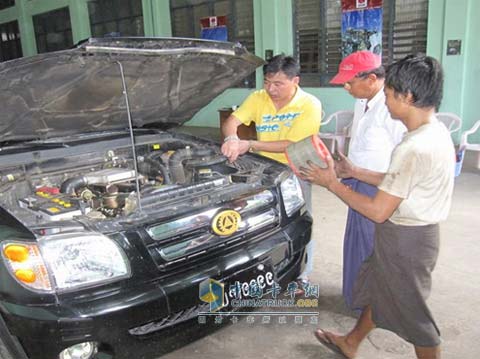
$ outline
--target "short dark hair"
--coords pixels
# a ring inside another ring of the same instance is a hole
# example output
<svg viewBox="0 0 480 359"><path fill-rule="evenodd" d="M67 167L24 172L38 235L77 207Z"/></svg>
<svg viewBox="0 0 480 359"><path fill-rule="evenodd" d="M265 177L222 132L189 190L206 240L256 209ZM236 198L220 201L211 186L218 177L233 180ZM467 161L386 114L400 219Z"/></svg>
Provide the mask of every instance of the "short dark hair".
<svg viewBox="0 0 480 359"><path fill-rule="evenodd" d="M290 79L300 75L300 67L295 59L291 56L285 56L284 54L280 54L275 56L268 60L266 64L263 67L263 75L277 73L281 71Z"/></svg>
<svg viewBox="0 0 480 359"><path fill-rule="evenodd" d="M358 73L355 77L364 78L368 77L371 74L375 74L377 78L381 79L385 78L386 74L386 70L384 66L383 65L379 67L378 68L367 71L362 72Z"/></svg>
<svg viewBox="0 0 480 359"><path fill-rule="evenodd" d="M387 69L385 85L393 90L397 94L401 94L406 95L410 93L413 98L413 106L420 108L428 108L433 107L438 111L443 95L443 71L439 62L434 58L420 54L410 55L390 65Z"/></svg>

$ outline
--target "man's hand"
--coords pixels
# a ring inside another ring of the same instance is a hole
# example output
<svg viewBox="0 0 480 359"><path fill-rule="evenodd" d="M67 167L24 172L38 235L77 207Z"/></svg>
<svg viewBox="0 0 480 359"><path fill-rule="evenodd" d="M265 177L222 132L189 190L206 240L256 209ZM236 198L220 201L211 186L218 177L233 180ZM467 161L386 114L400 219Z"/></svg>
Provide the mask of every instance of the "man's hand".
<svg viewBox="0 0 480 359"><path fill-rule="evenodd" d="M335 161L335 170L337 177L344 178L349 178L353 177L354 169L355 167L353 163L343 154L339 152L337 154L339 159Z"/></svg>
<svg viewBox="0 0 480 359"><path fill-rule="evenodd" d="M223 155L227 157L230 162L234 162L238 157L238 156L248 152L249 148L250 148L249 141L243 140L230 140L226 142L221 146L221 151Z"/></svg>
<svg viewBox="0 0 480 359"><path fill-rule="evenodd" d="M300 172L302 179L307 180L315 184L325 187L329 189L333 183L337 182L337 179L335 171L335 164L331 156L329 155L325 158L328 166L325 170L310 161L307 162L309 166L308 168L300 167Z"/></svg>

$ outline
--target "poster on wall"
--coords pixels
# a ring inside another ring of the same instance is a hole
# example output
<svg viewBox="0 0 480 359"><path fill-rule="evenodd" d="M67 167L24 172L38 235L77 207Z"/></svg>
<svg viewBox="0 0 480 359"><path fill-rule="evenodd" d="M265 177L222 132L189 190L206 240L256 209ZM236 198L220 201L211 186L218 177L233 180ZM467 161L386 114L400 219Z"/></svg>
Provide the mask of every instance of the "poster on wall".
<svg viewBox="0 0 480 359"><path fill-rule="evenodd" d="M223 41L228 41L227 20L226 16L210 16L200 19L201 31L201 38L204 39Z"/></svg>
<svg viewBox="0 0 480 359"><path fill-rule="evenodd" d="M382 49L382 27L383 5L383 0L341 0L342 12L342 56L345 57L354 52L362 50L367 50L379 55L381 55Z"/></svg>

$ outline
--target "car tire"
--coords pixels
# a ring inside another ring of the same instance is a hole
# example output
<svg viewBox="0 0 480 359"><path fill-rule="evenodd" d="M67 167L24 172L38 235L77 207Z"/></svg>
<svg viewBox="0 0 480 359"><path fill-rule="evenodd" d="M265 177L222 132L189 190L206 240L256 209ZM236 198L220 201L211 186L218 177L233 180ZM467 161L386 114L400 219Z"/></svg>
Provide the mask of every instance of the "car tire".
<svg viewBox="0 0 480 359"><path fill-rule="evenodd" d="M14 359L8 350L3 340L4 339L0 337L0 359Z"/></svg>
<svg viewBox="0 0 480 359"><path fill-rule="evenodd" d="M0 316L0 359L28 359L28 358L23 349L17 338L12 336L6 324L1 315Z"/></svg>

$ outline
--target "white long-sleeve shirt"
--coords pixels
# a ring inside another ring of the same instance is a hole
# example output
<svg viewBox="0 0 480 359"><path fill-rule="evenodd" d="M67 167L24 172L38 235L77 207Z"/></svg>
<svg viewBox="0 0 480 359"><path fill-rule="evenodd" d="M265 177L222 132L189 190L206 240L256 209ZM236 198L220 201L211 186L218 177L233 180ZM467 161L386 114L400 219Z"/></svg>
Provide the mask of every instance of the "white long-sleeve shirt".
<svg viewBox="0 0 480 359"><path fill-rule="evenodd" d="M401 121L392 119L388 110L385 104L385 97L383 87L368 103L368 110L366 111L367 99L360 99L355 102L354 117L351 133L351 138L348 153L348 158L358 167L378 172L386 172L390 164L392 151L395 147L402 139L404 134L407 130Z"/></svg>

